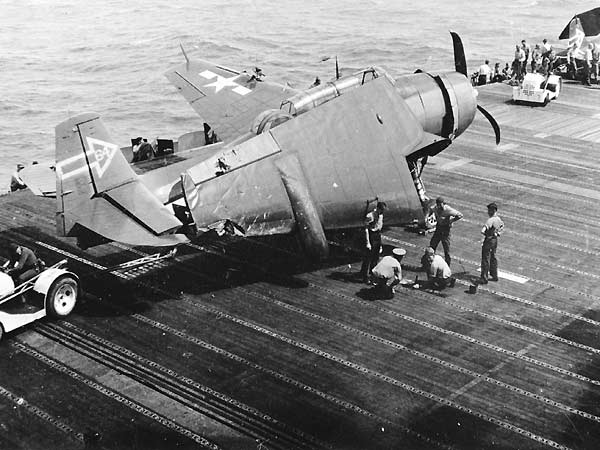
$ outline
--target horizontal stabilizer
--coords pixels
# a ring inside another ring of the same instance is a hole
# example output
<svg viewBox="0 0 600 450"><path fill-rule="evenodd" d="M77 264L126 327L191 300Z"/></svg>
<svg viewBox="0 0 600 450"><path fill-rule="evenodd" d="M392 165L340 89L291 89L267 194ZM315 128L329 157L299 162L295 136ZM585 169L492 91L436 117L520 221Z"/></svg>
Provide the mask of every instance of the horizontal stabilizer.
<svg viewBox="0 0 600 450"><path fill-rule="evenodd" d="M105 196L109 202L117 207L137 221L151 229L154 234L161 234L170 232L181 226L181 222L176 218L171 211L160 203L141 182L135 181L115 188L106 193Z"/></svg>

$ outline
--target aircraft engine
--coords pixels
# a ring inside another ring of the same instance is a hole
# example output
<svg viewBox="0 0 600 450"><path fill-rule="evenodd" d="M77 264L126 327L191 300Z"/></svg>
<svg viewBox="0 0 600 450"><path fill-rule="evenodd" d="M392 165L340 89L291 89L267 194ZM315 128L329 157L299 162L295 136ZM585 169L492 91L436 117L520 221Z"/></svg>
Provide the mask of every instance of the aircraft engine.
<svg viewBox="0 0 600 450"><path fill-rule="evenodd" d="M453 140L468 128L474 118L477 105L476 99L477 95L469 80L461 74L456 72L451 72L433 76L425 73L418 73L402 76L396 79L396 87L423 127L424 131Z"/></svg>
<svg viewBox="0 0 600 450"><path fill-rule="evenodd" d="M434 75L418 71L413 74L401 76L395 80L396 87L422 125L425 131L452 140L466 130L473 120L477 109L483 114L493 127L496 138L496 145L500 140L500 129L494 118L481 106L477 104L477 92L469 80L463 46L459 36L455 33L451 32L454 48L455 71Z"/></svg>

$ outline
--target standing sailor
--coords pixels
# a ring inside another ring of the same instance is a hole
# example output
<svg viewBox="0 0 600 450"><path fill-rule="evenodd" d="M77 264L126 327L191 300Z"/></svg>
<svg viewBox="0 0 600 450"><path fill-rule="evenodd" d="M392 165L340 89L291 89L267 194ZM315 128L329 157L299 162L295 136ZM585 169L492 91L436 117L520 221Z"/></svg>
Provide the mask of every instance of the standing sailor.
<svg viewBox="0 0 600 450"><path fill-rule="evenodd" d="M442 197L438 197L436 200L436 205L433 210L437 220L436 228L430 242L430 246L435 252L435 250L441 241L444 251L446 264L447 263L449 267L451 262L450 249L450 232L453 223L463 218L462 213L446 204Z"/></svg>
<svg viewBox="0 0 600 450"><path fill-rule="evenodd" d="M381 231L383 227L384 212L387 208L386 202L378 202L375 209L366 215L365 224L365 251L361 269L361 273L363 282L368 283L371 281L372 269L377 263L381 247Z"/></svg>
<svg viewBox="0 0 600 450"><path fill-rule="evenodd" d="M481 273L480 284L488 284L488 276L490 281L498 281L498 268L496 256L497 243L497 239L504 230L504 223L497 214L497 204L493 202L487 205L489 219L485 223L481 231L484 236L482 247Z"/></svg>

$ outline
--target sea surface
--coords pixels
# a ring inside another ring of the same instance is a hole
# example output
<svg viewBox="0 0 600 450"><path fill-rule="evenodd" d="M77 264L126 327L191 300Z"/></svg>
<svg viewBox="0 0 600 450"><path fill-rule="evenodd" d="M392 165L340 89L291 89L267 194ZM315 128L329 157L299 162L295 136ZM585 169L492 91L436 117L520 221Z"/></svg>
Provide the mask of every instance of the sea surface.
<svg viewBox="0 0 600 450"><path fill-rule="evenodd" d="M212 60L241 70L259 66L270 80L289 83L295 87L308 87L314 78L329 79L335 74L334 58L321 62L327 57L338 57L342 72L377 64L396 75L419 69L437 71L454 68L450 30L458 32L463 39L470 72L475 71L485 58L503 63L512 59L514 45L522 39L535 43L546 37L552 44L565 46L556 38L574 14L599 6L600 0L524 0L488 1L326 0L98 0L94 2L75 0L0 0L0 192L5 188L17 163L50 162L54 160L54 127L69 116L88 111L99 112L116 142L126 146L134 136L176 138L185 132L201 129L202 123L190 107L163 75L168 68L184 61L179 47L182 43L189 56Z"/></svg>

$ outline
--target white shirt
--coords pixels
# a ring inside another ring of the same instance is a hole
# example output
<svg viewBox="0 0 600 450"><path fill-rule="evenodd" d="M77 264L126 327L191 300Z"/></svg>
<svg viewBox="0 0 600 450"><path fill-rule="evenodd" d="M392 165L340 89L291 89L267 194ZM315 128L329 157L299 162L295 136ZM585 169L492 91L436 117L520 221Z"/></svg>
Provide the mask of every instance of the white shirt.
<svg viewBox="0 0 600 450"><path fill-rule="evenodd" d="M489 65L485 64L484 64L479 67L479 75L489 77L492 72L492 70Z"/></svg>
<svg viewBox="0 0 600 450"><path fill-rule="evenodd" d="M428 273L428 278L447 278L451 277L451 272L450 268L446 262L441 256L436 254L433 259L429 268Z"/></svg>
<svg viewBox="0 0 600 450"><path fill-rule="evenodd" d="M381 278L389 279L396 277L400 280L402 278L401 269L401 265L399 261L394 257L389 255L382 258L376 266L372 270L374 276Z"/></svg>

